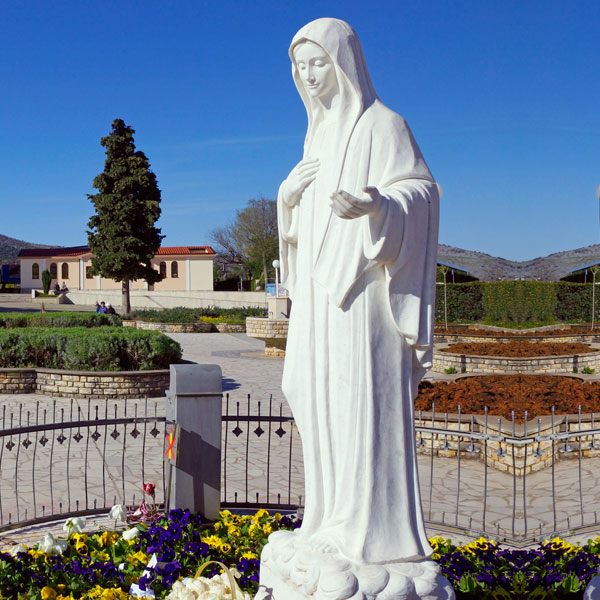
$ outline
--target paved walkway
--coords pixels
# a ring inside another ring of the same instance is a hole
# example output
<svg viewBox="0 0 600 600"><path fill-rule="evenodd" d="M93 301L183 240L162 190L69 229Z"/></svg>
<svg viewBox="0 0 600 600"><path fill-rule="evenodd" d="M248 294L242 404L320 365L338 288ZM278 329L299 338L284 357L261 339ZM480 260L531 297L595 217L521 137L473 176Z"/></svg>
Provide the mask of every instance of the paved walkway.
<svg viewBox="0 0 600 600"><path fill-rule="evenodd" d="M13 450L8 450L6 437L0 450L0 520L4 524L19 517L48 514L51 506L76 508L110 506L114 502L140 503L142 481L162 482L163 430L153 437L150 423L136 432L132 426L101 429L95 438L95 430L82 431L82 440L76 441L76 430L66 431L63 445L56 441L61 431L57 430L53 443L41 444L39 437L25 447L23 438L15 437ZM286 422L281 437L263 423L261 435L255 422L233 422L227 428L227 450L222 459L227 478L222 490L226 500L250 501L295 503L304 493L300 438L294 426ZM488 475L487 502L483 503L483 463L474 459L462 460L459 486L457 459L435 457L433 464L428 456L419 456L419 468L425 517L456 526L455 514L458 501L459 519L454 539L467 539L464 530L470 524L475 530L482 525L485 511L486 525L494 530L499 524L501 535L510 535L513 525L513 476L490 469ZM245 414L248 409L248 393L251 397L251 413L256 414L260 402L262 415L268 414L270 404L274 414L290 415L280 389L283 360L264 356L262 342L241 334L172 334L183 346L185 359L196 362L219 364L223 372L224 392L229 395L229 414ZM96 403L65 399L54 400L38 395L2 395L0 399L0 429L13 427L30 422L51 422L53 412L57 421L75 418L95 417ZM528 529L551 526L553 519L550 470L527 476ZM566 460L557 463L556 472L559 526L567 527L567 517L576 526L579 510L578 473L575 462ZM600 485L600 459L586 459L583 463L582 499L588 518L596 509L600 514L600 499L596 491ZM99 416L133 414L164 415L164 399L152 399L147 407L140 401L99 403ZM39 539L48 525L0 533L0 545ZM522 480L517 480L517 500L514 521L517 530L523 529ZM432 535L440 530L429 528ZM242 431L235 435L236 425ZM587 539L581 534L574 539Z"/></svg>

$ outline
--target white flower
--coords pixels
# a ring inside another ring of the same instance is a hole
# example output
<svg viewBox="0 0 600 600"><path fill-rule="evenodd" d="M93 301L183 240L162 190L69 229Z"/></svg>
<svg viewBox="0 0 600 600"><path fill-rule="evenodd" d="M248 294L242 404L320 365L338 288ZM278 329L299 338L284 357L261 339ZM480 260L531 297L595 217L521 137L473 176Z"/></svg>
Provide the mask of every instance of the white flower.
<svg viewBox="0 0 600 600"><path fill-rule="evenodd" d="M27 552L27 547L20 543L11 547L8 551L9 554L14 557L17 553L22 552Z"/></svg>
<svg viewBox="0 0 600 600"><path fill-rule="evenodd" d="M123 532L121 537L126 540L132 540L136 538L139 534L139 530L136 526Z"/></svg>
<svg viewBox="0 0 600 600"><path fill-rule="evenodd" d="M166 600L214 600L215 597L221 600L233 600L229 579L225 572L210 579L203 577L193 578L186 578L180 581L175 582ZM240 600L251 600L249 594L242 592L236 582L235 584L236 598Z"/></svg>
<svg viewBox="0 0 600 600"><path fill-rule="evenodd" d="M127 511L124 505L118 504L112 507L110 511L108 516L116 521L126 522Z"/></svg>
<svg viewBox="0 0 600 600"><path fill-rule="evenodd" d="M86 519L77 517L75 518L68 518L63 526L63 530L67 532L69 535L73 533L78 533L82 532L85 527L86 523Z"/></svg>
<svg viewBox="0 0 600 600"><path fill-rule="evenodd" d="M48 554L62 554L67 547L67 543L63 540L56 540L51 533L47 533L44 537L38 544L37 549Z"/></svg>

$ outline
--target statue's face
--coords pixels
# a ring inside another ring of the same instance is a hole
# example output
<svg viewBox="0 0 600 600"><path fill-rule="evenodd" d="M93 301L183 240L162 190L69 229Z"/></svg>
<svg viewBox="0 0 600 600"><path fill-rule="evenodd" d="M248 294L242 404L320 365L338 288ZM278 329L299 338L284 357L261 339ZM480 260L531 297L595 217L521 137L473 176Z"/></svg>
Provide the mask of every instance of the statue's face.
<svg viewBox="0 0 600 600"><path fill-rule="evenodd" d="M305 89L310 96L323 100L330 99L338 92L338 88L337 79L334 66L328 54L319 46L311 42L305 42L298 45L294 50L294 59L298 68L298 72Z"/></svg>

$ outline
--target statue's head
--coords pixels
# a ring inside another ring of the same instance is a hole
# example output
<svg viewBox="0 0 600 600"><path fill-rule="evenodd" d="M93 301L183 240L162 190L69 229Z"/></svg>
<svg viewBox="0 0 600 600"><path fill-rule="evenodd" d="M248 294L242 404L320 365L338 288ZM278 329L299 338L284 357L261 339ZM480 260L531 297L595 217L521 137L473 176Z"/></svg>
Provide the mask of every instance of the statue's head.
<svg viewBox="0 0 600 600"><path fill-rule="evenodd" d="M329 105L332 99L339 91L335 67L330 57L324 49L316 43L309 41L302 41L293 48L293 56L298 75L302 83L307 94L313 98L319 98L323 104Z"/></svg>
<svg viewBox="0 0 600 600"><path fill-rule="evenodd" d="M299 30L293 39L289 51L292 62L293 76L299 91L306 103L317 98L323 98L340 93L343 97L354 96L364 108L372 103L376 96L371 82L358 36L349 24L339 19L321 18L309 23Z"/></svg>

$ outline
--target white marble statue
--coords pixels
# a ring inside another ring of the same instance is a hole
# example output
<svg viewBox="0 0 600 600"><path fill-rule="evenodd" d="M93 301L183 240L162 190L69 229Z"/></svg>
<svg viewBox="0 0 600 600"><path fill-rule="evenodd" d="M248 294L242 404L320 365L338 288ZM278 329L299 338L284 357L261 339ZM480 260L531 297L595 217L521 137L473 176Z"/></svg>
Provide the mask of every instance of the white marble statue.
<svg viewBox="0 0 600 600"><path fill-rule="evenodd" d="M302 159L279 188L278 205L282 281L291 296L292 304L282 388L293 412L303 442L306 494L303 526L294 534L281 532L272 535L261 559L261 597L282 600L317 598L437 599L454 597L452 590L433 561L424 526L417 474L413 402L420 379L431 365L439 204L439 191L405 120L382 104L374 91L358 37L348 23L326 17L309 23L296 34L290 48L293 78L308 113L308 127Z"/></svg>

